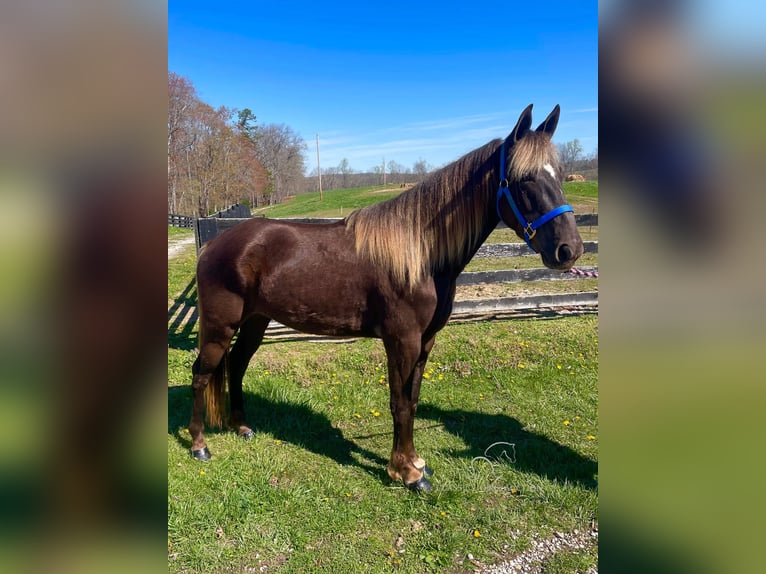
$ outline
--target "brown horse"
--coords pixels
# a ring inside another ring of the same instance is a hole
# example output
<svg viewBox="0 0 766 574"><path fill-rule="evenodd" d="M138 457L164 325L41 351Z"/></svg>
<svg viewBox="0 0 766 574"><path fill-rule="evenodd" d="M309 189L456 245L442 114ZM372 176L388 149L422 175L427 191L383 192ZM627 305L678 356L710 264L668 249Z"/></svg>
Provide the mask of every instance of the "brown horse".
<svg viewBox="0 0 766 574"><path fill-rule="evenodd" d="M540 254L546 267L565 271L571 267L584 250L570 206L564 204L560 167L551 137L560 118L558 105L535 131L530 130L532 105L527 106L507 139L493 141L432 174L428 179L391 200L355 211L342 221L331 224L298 224L258 218L242 223L210 241L200 253L197 271L199 326L199 355L193 366L193 408L189 429L192 439L192 455L203 462L211 457L203 435L203 409L212 427L226 423L245 439L254 433L245 423L241 379L271 319L303 332L322 335L375 337L382 339L387 356L393 431L393 448L387 468L389 476L415 490L430 490L430 470L414 448L413 427L423 373L437 333L445 326L451 314L457 277L501 219ZM229 379L230 415L225 421L224 386ZM229 352L235 332L238 338Z"/></svg>

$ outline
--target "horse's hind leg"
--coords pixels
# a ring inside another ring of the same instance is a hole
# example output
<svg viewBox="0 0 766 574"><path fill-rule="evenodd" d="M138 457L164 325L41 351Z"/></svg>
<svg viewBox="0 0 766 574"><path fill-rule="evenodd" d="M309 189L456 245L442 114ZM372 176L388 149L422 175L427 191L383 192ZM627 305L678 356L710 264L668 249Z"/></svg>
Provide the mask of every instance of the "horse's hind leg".
<svg viewBox="0 0 766 574"><path fill-rule="evenodd" d="M252 357L259 347L263 339L265 331L269 323L270 319L261 315L257 315L248 319L240 328L236 341L231 350L229 359L230 375L229 385L231 414L229 424L241 438L248 439L252 438L254 432L245 423L244 403L242 385L243 376Z"/></svg>
<svg viewBox="0 0 766 574"><path fill-rule="evenodd" d="M206 445L203 433L204 427L203 415L207 407L208 421L214 426L221 426L221 413L225 407L223 400L227 361L224 360L241 316L242 300L232 294L226 295L218 294L216 302L216 312L211 319L204 306L200 303L199 332L199 354L192 368L193 377L192 384L193 395L192 414L188 429L192 438L191 455L202 462L210 459L210 453Z"/></svg>
<svg viewBox="0 0 766 574"><path fill-rule="evenodd" d="M191 451L193 457L201 461L208 461L211 455L206 445L203 433L204 427L203 417L205 409L205 391L208 386L214 383L214 378L223 377L225 373L221 372L226 366L223 360L228 343L224 344L212 343L201 344L200 352L192 368L193 375L192 386L193 395L192 414L188 428L192 439Z"/></svg>

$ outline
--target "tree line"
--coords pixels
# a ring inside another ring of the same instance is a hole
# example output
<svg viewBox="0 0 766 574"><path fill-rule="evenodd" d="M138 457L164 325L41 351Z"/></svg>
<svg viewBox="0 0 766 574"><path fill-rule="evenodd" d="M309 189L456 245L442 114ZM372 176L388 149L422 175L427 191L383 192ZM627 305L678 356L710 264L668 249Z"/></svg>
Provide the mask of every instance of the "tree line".
<svg viewBox="0 0 766 574"><path fill-rule="evenodd" d="M200 100L192 83L188 79L169 71L168 76L168 213L193 214L204 217L229 205L244 201L253 206L278 203L286 197L302 190L304 180L306 143L289 126L282 124L256 125L256 116L249 109L215 108Z"/></svg>
<svg viewBox="0 0 766 574"><path fill-rule="evenodd" d="M357 171L351 167L348 159L343 158L337 166L326 167L321 169L322 188L328 190L380 185L400 185L417 183L436 168L421 158L410 167L391 160L372 167L365 171ZM305 179L303 192L316 192L319 188L319 181L317 175L317 168L313 168Z"/></svg>

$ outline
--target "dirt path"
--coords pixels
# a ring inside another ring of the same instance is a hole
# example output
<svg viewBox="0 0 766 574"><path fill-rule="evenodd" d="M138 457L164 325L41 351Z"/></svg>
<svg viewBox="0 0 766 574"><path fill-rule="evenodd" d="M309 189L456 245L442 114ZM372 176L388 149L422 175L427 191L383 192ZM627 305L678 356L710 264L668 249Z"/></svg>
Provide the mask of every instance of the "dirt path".
<svg viewBox="0 0 766 574"><path fill-rule="evenodd" d="M186 250L190 246L194 244L194 237L190 237L177 240L169 241L168 244L168 260L178 256L182 252Z"/></svg>

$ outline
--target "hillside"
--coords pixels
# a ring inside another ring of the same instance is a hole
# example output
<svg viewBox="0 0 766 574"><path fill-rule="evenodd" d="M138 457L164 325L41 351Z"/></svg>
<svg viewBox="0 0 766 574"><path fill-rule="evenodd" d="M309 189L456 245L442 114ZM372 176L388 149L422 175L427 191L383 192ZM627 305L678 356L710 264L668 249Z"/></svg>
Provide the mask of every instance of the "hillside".
<svg viewBox="0 0 766 574"><path fill-rule="evenodd" d="M309 193L291 197L282 203L277 205L260 208L253 210L253 215L262 215L273 218L284 217L344 217L354 210L386 200L401 193L404 189L397 186L379 186L373 186L325 191L321 200L318 192ZM595 212L598 200L598 182L592 181L584 182L565 182L563 186L568 202L572 205L576 212L583 213Z"/></svg>

